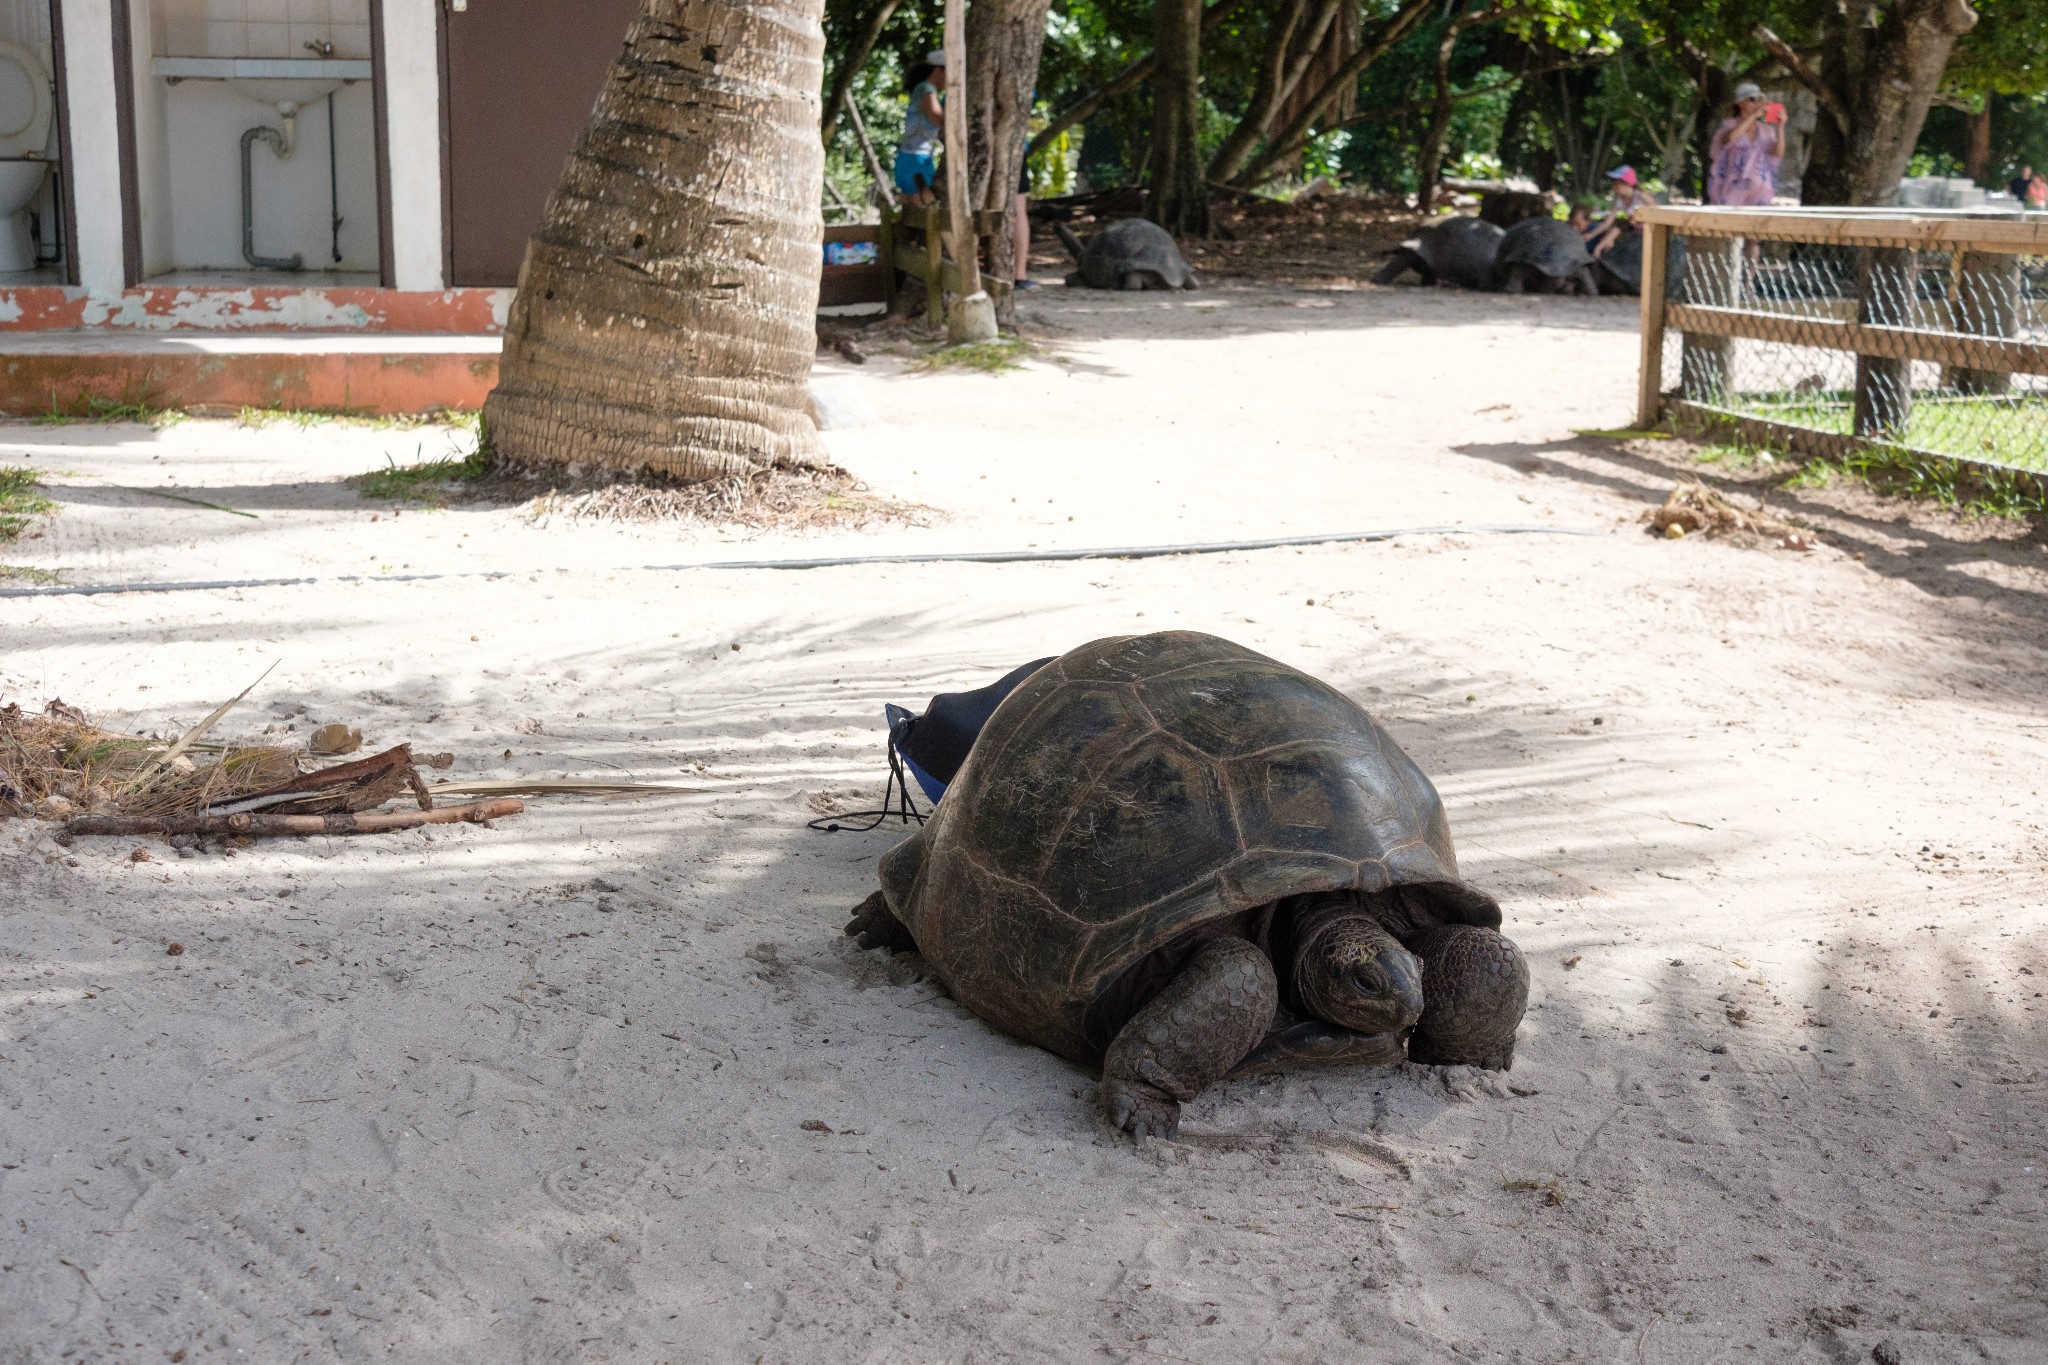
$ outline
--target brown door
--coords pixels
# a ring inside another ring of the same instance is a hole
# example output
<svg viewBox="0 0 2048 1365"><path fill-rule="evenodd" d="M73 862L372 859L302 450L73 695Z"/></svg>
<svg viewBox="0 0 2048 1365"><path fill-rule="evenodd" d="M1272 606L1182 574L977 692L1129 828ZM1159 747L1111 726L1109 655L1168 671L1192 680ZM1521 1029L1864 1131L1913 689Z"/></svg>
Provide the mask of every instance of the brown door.
<svg viewBox="0 0 2048 1365"><path fill-rule="evenodd" d="M447 39L445 102L451 283L462 287L515 285L528 241L602 87L609 65L621 53L624 36L640 9L640 0L470 0L461 8L442 0Z"/></svg>

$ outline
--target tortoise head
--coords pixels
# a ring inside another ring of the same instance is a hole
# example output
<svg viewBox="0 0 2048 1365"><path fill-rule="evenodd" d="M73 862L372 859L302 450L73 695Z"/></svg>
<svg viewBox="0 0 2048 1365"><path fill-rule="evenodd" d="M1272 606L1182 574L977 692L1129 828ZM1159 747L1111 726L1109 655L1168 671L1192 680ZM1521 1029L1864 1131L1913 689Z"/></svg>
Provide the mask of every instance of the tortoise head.
<svg viewBox="0 0 2048 1365"><path fill-rule="evenodd" d="M1300 910L1295 928L1296 946L1291 981L1303 1007L1318 1019L1365 1034L1401 1034L1414 1025L1424 1009L1424 966L1349 895L1332 895Z"/></svg>
<svg viewBox="0 0 2048 1365"><path fill-rule="evenodd" d="M1409 1059L1422 1064L1469 1065L1505 1071L1512 1066L1515 1036L1526 1006L1530 979L1527 964L1516 944L1495 930L1463 924L1426 930L1412 940L1423 961L1423 986L1427 1004L1409 1041Z"/></svg>

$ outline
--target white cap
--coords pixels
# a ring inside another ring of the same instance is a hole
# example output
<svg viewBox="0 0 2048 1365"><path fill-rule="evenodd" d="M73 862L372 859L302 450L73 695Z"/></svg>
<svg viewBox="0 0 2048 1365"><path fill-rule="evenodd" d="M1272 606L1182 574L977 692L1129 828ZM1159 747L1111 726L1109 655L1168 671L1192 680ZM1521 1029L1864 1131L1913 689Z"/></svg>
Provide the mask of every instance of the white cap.
<svg viewBox="0 0 2048 1365"><path fill-rule="evenodd" d="M1738 103L1746 100L1762 98L1763 93L1760 87L1755 82L1745 81L1737 85L1734 92L1734 100Z"/></svg>
<svg viewBox="0 0 2048 1365"><path fill-rule="evenodd" d="M930 65L938 67L944 67L948 61L944 49L930 51L924 60Z"/></svg>

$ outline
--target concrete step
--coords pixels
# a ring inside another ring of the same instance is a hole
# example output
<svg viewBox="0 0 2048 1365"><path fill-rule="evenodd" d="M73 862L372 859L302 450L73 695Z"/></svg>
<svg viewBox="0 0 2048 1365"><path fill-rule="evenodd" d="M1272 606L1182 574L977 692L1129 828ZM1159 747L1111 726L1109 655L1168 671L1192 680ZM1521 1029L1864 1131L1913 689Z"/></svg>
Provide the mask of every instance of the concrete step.
<svg viewBox="0 0 2048 1365"><path fill-rule="evenodd" d="M272 333L184 330L163 332L61 331L0 332L0 411L12 416L87 415L109 404L203 411L254 408L385 415L479 408L497 380L501 336L436 333Z"/></svg>

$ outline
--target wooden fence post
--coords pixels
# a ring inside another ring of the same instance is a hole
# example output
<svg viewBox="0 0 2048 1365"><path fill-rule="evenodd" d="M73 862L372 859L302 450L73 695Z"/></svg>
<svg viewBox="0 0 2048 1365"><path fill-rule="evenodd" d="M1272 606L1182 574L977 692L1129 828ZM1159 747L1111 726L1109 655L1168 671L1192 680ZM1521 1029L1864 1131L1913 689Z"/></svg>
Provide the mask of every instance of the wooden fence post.
<svg viewBox="0 0 2048 1365"><path fill-rule="evenodd" d="M1662 356L1664 343L1667 263L1671 230L1663 224L1651 223L1646 226L1641 262L1640 311L1641 350L1637 428L1644 430L1654 427L1661 416Z"/></svg>
<svg viewBox="0 0 2048 1365"><path fill-rule="evenodd" d="M1875 247L1859 253L1857 321L1862 325L1889 328L1909 328L1913 325L1918 279L1918 253L1911 249ZM1910 361L1894 357L1857 354L1852 431L1859 437L1883 440L1904 435L1911 415Z"/></svg>
<svg viewBox="0 0 2048 1365"><path fill-rule="evenodd" d="M1955 298L1956 331L2000 338L2017 337L2023 286L2022 259L2017 253L1962 252ZM2011 375L2004 371L1958 367L1947 369L1943 381L1963 393L1975 395L2000 395L2010 392Z"/></svg>

